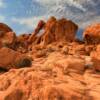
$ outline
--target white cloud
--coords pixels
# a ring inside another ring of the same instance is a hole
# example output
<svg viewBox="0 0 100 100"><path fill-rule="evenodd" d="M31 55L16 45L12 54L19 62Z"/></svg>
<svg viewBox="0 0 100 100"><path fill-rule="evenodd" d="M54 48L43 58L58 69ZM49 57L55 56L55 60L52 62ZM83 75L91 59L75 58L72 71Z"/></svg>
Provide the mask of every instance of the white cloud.
<svg viewBox="0 0 100 100"><path fill-rule="evenodd" d="M45 5L55 5L57 2L57 0L35 0L39 3Z"/></svg>
<svg viewBox="0 0 100 100"><path fill-rule="evenodd" d="M18 24L27 26L27 28L31 29L36 27L36 26L40 19L41 20L46 20L46 17L42 16L37 16L39 17L35 17L23 18L12 18L12 22L18 23Z"/></svg>
<svg viewBox="0 0 100 100"><path fill-rule="evenodd" d="M87 11L86 10L81 3L83 3L81 1L83 0L36 0L37 2L43 5L48 7L49 5L50 7L53 6L66 5L73 6L83 11Z"/></svg>
<svg viewBox="0 0 100 100"><path fill-rule="evenodd" d="M90 25L95 23L99 23L100 21L100 16L96 16L92 18L93 19L88 20L83 23L84 22L79 23L80 26L81 24L81 28L85 29L86 27Z"/></svg>
<svg viewBox="0 0 100 100"><path fill-rule="evenodd" d="M0 8L4 8L6 6L4 2L2 1L4 0L0 0Z"/></svg>
<svg viewBox="0 0 100 100"><path fill-rule="evenodd" d="M34 28L36 28L37 23L38 25L39 20L45 20L43 21L47 20L47 19L49 16L44 17L46 16L38 16L36 17L35 15L35 17L21 18L14 18L16 17L11 18L11 22L17 24L18 25L19 24L24 26L17 32L19 33L23 33L30 32L34 30Z"/></svg>

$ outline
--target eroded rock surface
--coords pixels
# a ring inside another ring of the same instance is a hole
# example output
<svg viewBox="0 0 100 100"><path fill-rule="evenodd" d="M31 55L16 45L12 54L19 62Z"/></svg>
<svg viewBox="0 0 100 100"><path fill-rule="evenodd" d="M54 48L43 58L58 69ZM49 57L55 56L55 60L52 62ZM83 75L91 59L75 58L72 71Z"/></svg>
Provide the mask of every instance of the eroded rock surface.
<svg viewBox="0 0 100 100"><path fill-rule="evenodd" d="M0 44L2 44L2 47L6 46L10 48L14 48L14 46L16 39L16 35L11 28L7 25L3 23L0 23Z"/></svg>
<svg viewBox="0 0 100 100"><path fill-rule="evenodd" d="M13 32L8 32L1 35L3 36L0 36L0 40L2 44L3 47L8 47L14 49L15 47L16 38L16 34Z"/></svg>
<svg viewBox="0 0 100 100"><path fill-rule="evenodd" d="M18 70L12 69L8 72L4 74L0 75L0 99L3 100L46 100L89 100L99 100L100 98L99 94L100 92L100 77L99 73L94 73L92 69L85 70L85 57L80 57L69 55L71 56L65 56L65 55L58 52L54 52L56 53L52 53L47 57L49 58L42 58L34 59L34 61L32 67L30 68L16 69Z"/></svg>
<svg viewBox="0 0 100 100"><path fill-rule="evenodd" d="M63 41L74 41L76 33L78 29L78 26L73 22L69 20L62 18L64 19L59 19L58 21L55 17L51 17L46 23L42 21L40 21L35 31L31 37L32 38L28 41L32 41L33 38L34 42L32 43L36 42L38 44L40 43L44 45L50 44L50 43L54 42L58 41L56 42ZM41 30L43 29L44 30L42 34L43 35L39 37L35 35Z"/></svg>
<svg viewBox="0 0 100 100"><path fill-rule="evenodd" d="M12 32L13 30L7 25L3 23L0 23L0 35L7 32Z"/></svg>
<svg viewBox="0 0 100 100"><path fill-rule="evenodd" d="M29 56L25 56L25 54L21 54L21 53L8 48L4 47L0 49L0 68L3 69L8 70L14 68L28 67L32 66L31 65L31 60L27 57Z"/></svg>
<svg viewBox="0 0 100 100"><path fill-rule="evenodd" d="M87 44L82 41L79 41L75 39L76 34L78 27L75 23L66 19L61 19L57 20L55 17L51 17L47 22L45 22L41 20L38 24L35 30L31 35L29 34L23 34L19 36L15 36L11 30L5 31L4 36L2 36L4 34L0 34L1 39L0 44L0 100L100 100L100 45L98 41L97 37L99 37L99 25L94 25L93 27L89 27L84 33L83 35L86 40ZM6 45L4 46L2 42L3 40ZM14 48L7 46L9 45L14 47ZM89 38L86 38L88 34Z"/></svg>
<svg viewBox="0 0 100 100"><path fill-rule="evenodd" d="M83 38L84 38L86 43L89 44L99 44L100 42L100 23L96 24L94 24L87 27L84 32L83 34Z"/></svg>
<svg viewBox="0 0 100 100"><path fill-rule="evenodd" d="M97 44L96 50L92 52L91 51L91 56L93 60L95 69L99 71L100 71L100 43L98 46Z"/></svg>

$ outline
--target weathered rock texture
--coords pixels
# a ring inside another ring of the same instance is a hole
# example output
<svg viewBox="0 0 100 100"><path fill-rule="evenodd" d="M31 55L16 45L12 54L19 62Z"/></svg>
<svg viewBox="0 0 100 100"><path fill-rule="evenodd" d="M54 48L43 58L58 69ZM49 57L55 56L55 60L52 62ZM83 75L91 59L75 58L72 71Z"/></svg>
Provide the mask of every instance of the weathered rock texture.
<svg viewBox="0 0 100 100"><path fill-rule="evenodd" d="M95 44L100 43L100 23L96 24L91 25L85 29L84 34L83 32L83 37L85 40L87 44Z"/></svg>
<svg viewBox="0 0 100 100"><path fill-rule="evenodd" d="M0 24L0 42L2 46L6 46L11 48L15 48L13 47L16 39L16 35L13 31L8 25L1 23Z"/></svg>
<svg viewBox="0 0 100 100"><path fill-rule="evenodd" d="M1 38L0 45L0 100L100 100L100 45L98 41L97 37L99 37L99 27L95 25L91 27L89 27L89 31L87 30L86 30L83 35L85 39L85 42L87 42L87 46L84 42L75 40L76 32L78 28L76 24L71 21L64 19L57 20L56 18L52 17L45 23L45 22L41 20L37 26L34 32L32 35L28 35L24 34L19 36L16 36L16 38L13 38L13 32L8 32L8 31L3 34L5 35ZM3 45L2 41L6 41L7 47ZM9 44L14 47L13 50L7 45ZM89 36L89 38L86 37ZM94 40L96 39L97 41ZM13 45L11 44L14 43Z"/></svg>
<svg viewBox="0 0 100 100"><path fill-rule="evenodd" d="M30 57L28 57L24 54L22 54L18 52L8 48L3 47L3 48L0 49L0 68L3 69L8 70L14 68L28 67L32 66L31 65L31 60L28 58Z"/></svg>
<svg viewBox="0 0 100 100"><path fill-rule="evenodd" d="M60 52L54 52L49 55L47 59L45 58L38 59L34 59L33 63L32 68L28 68L18 69L17 70L13 69L8 72L4 74L0 75L0 99L3 100L56 100L54 99L59 100L99 100L100 98L99 93L100 95L100 77L99 73L93 73L93 70L92 72L91 68L85 71L85 66L86 62L85 57L81 58L82 57L68 56L64 55L59 53Z"/></svg>
<svg viewBox="0 0 100 100"><path fill-rule="evenodd" d="M92 52L91 51L91 56L93 60L95 69L99 71L100 71L100 43L98 46L97 44L96 50Z"/></svg>
<svg viewBox="0 0 100 100"><path fill-rule="evenodd" d="M15 44L15 50L20 51L22 53L23 53L27 52L28 48L28 40L30 36L30 34L22 34L18 36L17 36Z"/></svg>
<svg viewBox="0 0 100 100"><path fill-rule="evenodd" d="M11 32L12 32L12 29L7 25L3 23L0 23L0 36L2 33Z"/></svg>
<svg viewBox="0 0 100 100"><path fill-rule="evenodd" d="M6 33L5 33L1 35L0 36L0 40L2 44L2 46L6 47L13 48L15 47L16 37L15 33L13 32L8 32Z"/></svg>
<svg viewBox="0 0 100 100"><path fill-rule="evenodd" d="M35 31L29 40L31 43L32 39L35 41L32 41L38 44L40 43L44 45L50 44L50 43L54 42L58 41L56 42L63 41L74 41L75 37L78 27L75 23L69 20L63 18L63 19L58 20L54 17L52 17L47 21L46 25L45 22L41 21L39 23ZM42 36L38 37L37 34L41 31L39 30L43 30Z"/></svg>
<svg viewBox="0 0 100 100"><path fill-rule="evenodd" d="M37 38L37 36L42 29L43 31L44 25L45 27L45 22L42 20L40 20L35 30L34 29L34 33L32 33L32 34L28 40L29 43L35 42L35 41Z"/></svg>

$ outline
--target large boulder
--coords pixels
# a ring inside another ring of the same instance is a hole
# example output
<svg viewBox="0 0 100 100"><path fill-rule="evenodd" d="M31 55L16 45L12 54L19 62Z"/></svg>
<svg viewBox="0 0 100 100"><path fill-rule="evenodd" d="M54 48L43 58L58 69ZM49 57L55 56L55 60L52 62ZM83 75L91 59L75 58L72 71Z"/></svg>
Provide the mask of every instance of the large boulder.
<svg viewBox="0 0 100 100"><path fill-rule="evenodd" d="M84 32L83 35L83 37L86 43L89 44L96 44L100 43L100 23L96 24L94 24L87 27Z"/></svg>
<svg viewBox="0 0 100 100"><path fill-rule="evenodd" d="M8 70L14 68L28 67L31 66L31 59L24 54L22 54L18 52L8 48L3 47L3 48L0 49L0 69L4 69Z"/></svg>
<svg viewBox="0 0 100 100"><path fill-rule="evenodd" d="M3 23L0 23L0 41L2 45L3 46L5 46L9 47L14 48L14 46L16 39L16 35L11 28L7 25Z"/></svg>
<svg viewBox="0 0 100 100"><path fill-rule="evenodd" d="M9 47L14 48L14 47L16 40L16 34L13 32L7 32L1 35L0 36L0 40L2 44L2 46L6 46Z"/></svg>
<svg viewBox="0 0 100 100"><path fill-rule="evenodd" d="M0 23L0 36L2 33L11 32L13 30L7 25L3 23Z"/></svg>
<svg viewBox="0 0 100 100"><path fill-rule="evenodd" d="M58 40L64 40L62 39L69 41L74 41L75 37L78 27L75 23L70 20L68 20L63 18L63 19L58 20L57 25L56 23L55 35L57 36L56 39L56 40L60 41ZM57 35L58 34L60 35Z"/></svg>

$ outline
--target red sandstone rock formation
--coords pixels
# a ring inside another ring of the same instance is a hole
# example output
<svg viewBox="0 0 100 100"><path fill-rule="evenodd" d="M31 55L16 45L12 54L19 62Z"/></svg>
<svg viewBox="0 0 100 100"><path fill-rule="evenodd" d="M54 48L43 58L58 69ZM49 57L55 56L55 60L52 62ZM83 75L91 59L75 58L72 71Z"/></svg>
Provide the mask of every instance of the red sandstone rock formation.
<svg viewBox="0 0 100 100"><path fill-rule="evenodd" d="M22 34L18 36L17 35L17 40L18 42L22 42L27 41L30 35L31 34Z"/></svg>
<svg viewBox="0 0 100 100"><path fill-rule="evenodd" d="M95 69L99 71L100 71L100 43L98 46L97 44L96 51L91 52L91 56L94 64Z"/></svg>
<svg viewBox="0 0 100 100"><path fill-rule="evenodd" d="M12 32L12 29L7 25L3 23L0 23L0 36L2 33L11 32Z"/></svg>
<svg viewBox="0 0 100 100"><path fill-rule="evenodd" d="M19 51L24 53L27 52L29 44L28 45L28 40L30 36L30 34L22 34L18 36L17 37L15 45L15 50Z"/></svg>
<svg viewBox="0 0 100 100"><path fill-rule="evenodd" d="M76 24L69 20L63 18L63 19L58 20L54 17L51 17L47 22L46 24L42 21L41 20L37 28L35 29L38 31L35 31L36 33L40 31L40 29L43 29L44 27L44 31L42 36L38 37L35 35L35 32L31 37L31 42L33 38L34 41L39 41L36 43L43 43L44 45L47 44L58 41L58 42L61 41L74 41L75 37L78 27Z"/></svg>
<svg viewBox="0 0 100 100"><path fill-rule="evenodd" d="M14 47L16 40L16 34L13 32L7 32L5 33L0 36L0 40L2 44L2 46L6 46L9 47L14 48Z"/></svg>
<svg viewBox="0 0 100 100"><path fill-rule="evenodd" d="M95 44L100 43L100 23L96 24L94 24L87 27L85 30L83 34L83 37L85 41L87 44L92 44L90 43Z"/></svg>
<svg viewBox="0 0 100 100"><path fill-rule="evenodd" d="M0 41L2 45L2 46L6 46L12 48L14 48L14 46L16 39L16 35L10 27L3 23L0 23Z"/></svg>
<svg viewBox="0 0 100 100"><path fill-rule="evenodd" d="M32 34L28 40L28 43L31 43L36 41L36 39L40 37L37 37L38 33L44 28L45 24L46 23L42 20L40 20L33 34Z"/></svg>
<svg viewBox="0 0 100 100"><path fill-rule="evenodd" d="M84 67L85 63L84 58L72 56L71 55L69 56L63 55L59 52L53 52L55 53L51 53L48 58L34 59L33 67L32 68L28 68L18 69L17 70L13 69L8 72L4 74L0 75L0 99L3 100L38 100L36 99L43 100L86 100L99 100L100 98L99 93L100 95L100 75L96 73L92 73L92 71L87 69L88 70L84 71Z"/></svg>
<svg viewBox="0 0 100 100"><path fill-rule="evenodd" d="M1 48L0 51L0 68L8 70L14 68L18 68L31 66L31 59L30 61L29 57L25 56L25 55L11 49L7 48Z"/></svg>
<svg viewBox="0 0 100 100"><path fill-rule="evenodd" d="M0 35L4 38L1 38L0 45L0 100L100 100L100 65L100 44L92 45L85 45L84 42L76 41L72 42L75 38L75 36L78 26L71 21L64 19L57 20L56 18L52 17L45 23L44 21L40 21L35 30L34 34L30 35L23 34L14 39L16 46L15 51L9 48L4 48L2 45L2 41L8 41L5 43L11 44L13 40L13 35L10 35L14 32L5 32L4 36ZM27 49L27 47L29 47L33 50L28 50L26 54L26 52L21 53L22 51ZM94 27L90 29L95 33L98 35ZM89 32L89 37L93 36L94 39L94 34L92 35L91 36ZM91 42L89 39L90 43L93 43L95 39ZM38 33L42 33L41 37ZM5 73L1 71L9 71ZM31 61L30 57L34 59ZM46 46L39 45L42 44ZM24 67L29 67L27 68L22 68Z"/></svg>

